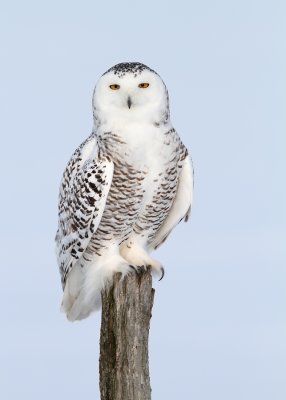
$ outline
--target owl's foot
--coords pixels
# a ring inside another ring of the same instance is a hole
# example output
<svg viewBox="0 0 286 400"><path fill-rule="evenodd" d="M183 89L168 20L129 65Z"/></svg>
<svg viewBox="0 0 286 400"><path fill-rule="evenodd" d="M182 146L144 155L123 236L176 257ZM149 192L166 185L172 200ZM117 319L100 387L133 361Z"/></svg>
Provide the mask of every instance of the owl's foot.
<svg viewBox="0 0 286 400"><path fill-rule="evenodd" d="M150 265L146 265L148 266L143 265L137 266L129 265L129 267L133 269L137 274L138 275L140 276L148 270L148 268L150 268L152 272L152 266ZM160 282L163 278L165 274L165 271L163 267L161 265L160 273L161 275L159 280ZM153 271L157 274L158 274L158 272L157 270Z"/></svg>
<svg viewBox="0 0 286 400"><path fill-rule="evenodd" d="M148 268L144 265L137 266L131 265L129 265L137 274L138 275L140 276L147 271Z"/></svg>
<svg viewBox="0 0 286 400"><path fill-rule="evenodd" d="M123 245L120 249L120 253L121 255L137 273L142 273L148 269L148 266L156 275L160 275L160 281L164 276L164 269L160 263L156 260L152 259L144 249L140 247L130 243Z"/></svg>

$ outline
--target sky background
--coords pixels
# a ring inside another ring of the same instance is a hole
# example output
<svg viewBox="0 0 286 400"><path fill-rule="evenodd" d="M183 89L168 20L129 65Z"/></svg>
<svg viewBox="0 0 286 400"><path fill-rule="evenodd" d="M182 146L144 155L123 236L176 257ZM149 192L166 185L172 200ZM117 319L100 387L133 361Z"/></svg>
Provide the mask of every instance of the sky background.
<svg viewBox="0 0 286 400"><path fill-rule="evenodd" d="M163 263L167 274L162 282L153 282L156 290L150 336L150 365L153 400L224 400L286 400L286 245L286 191L285 186L286 106L286 4L284 0L257 0L143 1L27 1L0 2L0 83L1 181L0 378L0 398L5 399L99 399L98 374L100 312L80 323L69 323L59 311L62 293L54 251L54 237L57 226L57 203L59 182L66 163L74 150L89 134L92 128L91 98L94 86L101 74L114 64L125 61L141 61L161 74L169 90L172 122L192 154L195 170L195 196L191 223L180 225L155 256Z"/></svg>

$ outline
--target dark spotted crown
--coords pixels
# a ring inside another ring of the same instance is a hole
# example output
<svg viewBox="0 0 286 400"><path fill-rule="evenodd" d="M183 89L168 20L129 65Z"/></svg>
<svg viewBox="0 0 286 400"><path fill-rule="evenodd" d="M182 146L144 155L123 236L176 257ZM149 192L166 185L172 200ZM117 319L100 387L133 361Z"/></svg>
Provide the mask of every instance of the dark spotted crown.
<svg viewBox="0 0 286 400"><path fill-rule="evenodd" d="M112 67L107 71L102 75L104 75L110 72L114 72L114 75L117 75L118 77L122 77L126 75L128 73L134 74L135 77L140 74L145 70L148 70L154 73L157 73L151 69L147 66L141 63L137 62L131 62L129 63L119 63Z"/></svg>

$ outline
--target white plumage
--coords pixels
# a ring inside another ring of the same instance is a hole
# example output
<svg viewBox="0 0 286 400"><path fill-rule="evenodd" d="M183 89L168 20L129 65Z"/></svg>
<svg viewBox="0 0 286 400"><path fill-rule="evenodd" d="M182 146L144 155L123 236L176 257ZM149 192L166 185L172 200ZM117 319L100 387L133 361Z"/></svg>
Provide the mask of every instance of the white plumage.
<svg viewBox="0 0 286 400"><path fill-rule="evenodd" d="M162 273L163 269L159 262L150 257L150 252L159 246L167 237L172 230L183 218L187 219L191 208L193 188L193 170L191 160L185 147L170 122L168 95L166 87L160 77L151 69L141 63L122 63L111 68L99 80L94 91L93 102L94 128L88 139L75 151L66 168L61 182L59 202L59 223L56 238L57 255L64 291L62 306L69 320L76 320L85 318L100 306L101 290L110 282L114 272L121 272L123 276L132 270L149 266L157 273Z"/></svg>

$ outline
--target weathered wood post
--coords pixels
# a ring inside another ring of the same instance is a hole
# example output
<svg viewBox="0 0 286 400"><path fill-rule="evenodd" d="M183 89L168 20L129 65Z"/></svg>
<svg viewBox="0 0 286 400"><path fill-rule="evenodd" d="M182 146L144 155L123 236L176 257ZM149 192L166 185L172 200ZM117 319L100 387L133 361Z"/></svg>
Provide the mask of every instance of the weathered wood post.
<svg viewBox="0 0 286 400"><path fill-rule="evenodd" d="M100 386L101 400L151 400L151 392L149 370L148 347L148 341L151 313L155 291L152 287L152 277L150 271L140 274L132 273L121 280L121 274L116 274L113 279L113 284L102 293L102 314L100 344Z"/></svg>

